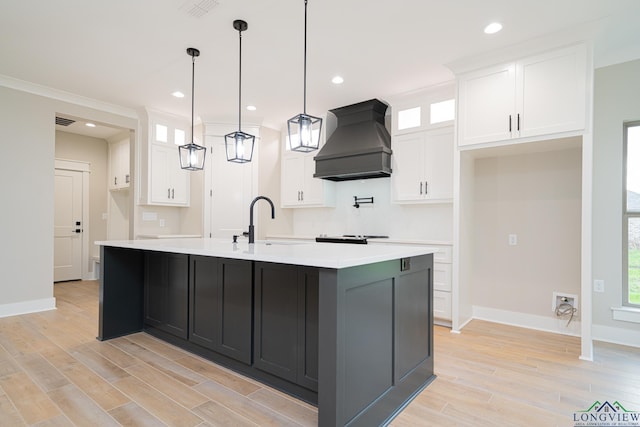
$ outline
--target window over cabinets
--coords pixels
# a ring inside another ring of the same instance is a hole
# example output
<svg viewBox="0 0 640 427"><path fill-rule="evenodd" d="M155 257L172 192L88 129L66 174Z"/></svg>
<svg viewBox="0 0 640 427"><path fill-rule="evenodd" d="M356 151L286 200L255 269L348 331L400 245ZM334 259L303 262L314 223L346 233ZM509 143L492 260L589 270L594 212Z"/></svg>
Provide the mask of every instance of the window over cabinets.
<svg viewBox="0 0 640 427"><path fill-rule="evenodd" d="M623 212L623 237L625 242L623 255L624 265L623 305L640 307L640 121L636 122L624 123L624 188L625 192Z"/></svg>

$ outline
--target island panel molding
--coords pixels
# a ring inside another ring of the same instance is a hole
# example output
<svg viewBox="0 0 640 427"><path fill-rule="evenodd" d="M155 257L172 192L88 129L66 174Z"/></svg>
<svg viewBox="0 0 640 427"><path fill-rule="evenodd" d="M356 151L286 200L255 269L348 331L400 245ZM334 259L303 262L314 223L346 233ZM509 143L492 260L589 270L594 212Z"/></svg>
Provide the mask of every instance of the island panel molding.
<svg viewBox="0 0 640 427"><path fill-rule="evenodd" d="M199 239L162 239L147 241L101 242L101 272L98 339L105 340L136 332L143 331L318 406L319 427L343 425L356 426L382 425L390 422L405 405L435 378L433 371L433 253L438 249L409 246L348 245L317 243L285 244L236 244Z"/></svg>

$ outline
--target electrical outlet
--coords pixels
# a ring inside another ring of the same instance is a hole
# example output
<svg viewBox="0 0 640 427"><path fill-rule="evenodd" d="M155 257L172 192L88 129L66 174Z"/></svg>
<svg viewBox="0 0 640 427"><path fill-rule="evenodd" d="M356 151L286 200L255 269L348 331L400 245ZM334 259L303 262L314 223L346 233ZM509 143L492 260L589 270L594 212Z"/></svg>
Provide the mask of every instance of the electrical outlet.
<svg viewBox="0 0 640 427"><path fill-rule="evenodd" d="M578 306L578 299L577 295L570 294L561 292L553 292L552 309L555 313L556 308L560 305L566 303L571 305L572 307L577 308Z"/></svg>
<svg viewBox="0 0 640 427"><path fill-rule="evenodd" d="M517 245L517 234L509 234L508 239L508 241L509 245L513 246Z"/></svg>
<svg viewBox="0 0 640 427"><path fill-rule="evenodd" d="M605 291L604 286L604 280L594 280L594 292L599 292L601 293Z"/></svg>

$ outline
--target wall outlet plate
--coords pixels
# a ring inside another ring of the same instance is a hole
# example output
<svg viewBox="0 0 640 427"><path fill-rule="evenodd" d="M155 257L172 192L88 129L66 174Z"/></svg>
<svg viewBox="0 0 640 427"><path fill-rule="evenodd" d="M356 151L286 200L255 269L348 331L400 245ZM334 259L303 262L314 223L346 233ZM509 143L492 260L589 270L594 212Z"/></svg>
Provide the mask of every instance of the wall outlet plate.
<svg viewBox="0 0 640 427"><path fill-rule="evenodd" d="M594 292L601 292L599 293L605 292L604 285L604 280L601 280L597 279L595 280L594 281L594 289L593 287Z"/></svg>
<svg viewBox="0 0 640 427"><path fill-rule="evenodd" d="M561 304L565 302L571 304L574 308L578 309L578 295L561 292L553 292L552 307L552 311L556 312L556 308Z"/></svg>

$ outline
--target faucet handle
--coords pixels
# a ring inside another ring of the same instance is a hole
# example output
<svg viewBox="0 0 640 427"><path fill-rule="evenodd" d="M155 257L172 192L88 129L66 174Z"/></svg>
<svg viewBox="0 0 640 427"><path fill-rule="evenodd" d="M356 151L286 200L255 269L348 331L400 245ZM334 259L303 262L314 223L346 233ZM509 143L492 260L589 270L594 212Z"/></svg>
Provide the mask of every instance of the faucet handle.
<svg viewBox="0 0 640 427"><path fill-rule="evenodd" d="M238 235L234 235L232 236L233 240L232 243L237 243L237 240L239 236Z"/></svg>
<svg viewBox="0 0 640 427"><path fill-rule="evenodd" d="M249 232L247 231L246 231L241 234L245 237L248 237L249 236Z"/></svg>

